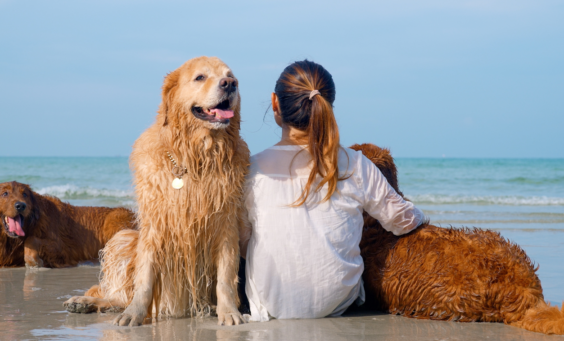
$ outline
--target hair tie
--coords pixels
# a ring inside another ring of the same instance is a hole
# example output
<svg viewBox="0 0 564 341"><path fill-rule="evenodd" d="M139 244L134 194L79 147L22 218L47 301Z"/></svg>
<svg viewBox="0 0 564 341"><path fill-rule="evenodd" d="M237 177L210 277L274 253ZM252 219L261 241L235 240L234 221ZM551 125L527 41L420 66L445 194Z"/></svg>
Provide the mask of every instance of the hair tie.
<svg viewBox="0 0 564 341"><path fill-rule="evenodd" d="M310 102L315 95L320 95L320 92L317 90L312 90L309 96L309 97Z"/></svg>

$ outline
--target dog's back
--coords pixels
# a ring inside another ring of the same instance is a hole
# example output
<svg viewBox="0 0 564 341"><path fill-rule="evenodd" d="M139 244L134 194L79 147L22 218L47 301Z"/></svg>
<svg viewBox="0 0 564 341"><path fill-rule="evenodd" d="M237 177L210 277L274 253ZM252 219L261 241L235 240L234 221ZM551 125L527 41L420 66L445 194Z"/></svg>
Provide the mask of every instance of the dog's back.
<svg viewBox="0 0 564 341"><path fill-rule="evenodd" d="M98 253L113 236L122 229L131 229L135 227L135 216L133 212L124 208L93 207L75 206L63 202L57 198L49 196L44 196L34 193L38 199L38 207L40 207L40 217L33 228L33 233L26 241L26 263L31 249L35 250L45 266L50 267L60 267L75 266L80 262L98 259Z"/></svg>

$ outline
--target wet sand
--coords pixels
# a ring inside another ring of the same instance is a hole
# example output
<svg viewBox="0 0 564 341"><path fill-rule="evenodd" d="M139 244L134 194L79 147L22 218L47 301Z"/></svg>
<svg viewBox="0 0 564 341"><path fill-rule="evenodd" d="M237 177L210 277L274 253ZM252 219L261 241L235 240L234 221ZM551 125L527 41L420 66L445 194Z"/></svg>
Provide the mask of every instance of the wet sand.
<svg viewBox="0 0 564 341"><path fill-rule="evenodd" d="M547 336L496 323L464 323L417 320L375 312L350 314L343 317L312 320L274 320L264 323L253 323L232 327L217 326L215 318L195 319L165 319L135 328L111 326L110 322L116 314L68 314L61 304L72 295L80 295L98 280L99 266L83 266L69 269L0 269L0 340L226 340L410 340L548 340L563 339L559 336ZM539 273L547 299L553 302L561 301L564 296L560 289L564 287L564 264L561 260L564 255L564 235L563 231L539 230L532 231L512 230L501 230L502 235L522 245L532 259L541 264Z"/></svg>

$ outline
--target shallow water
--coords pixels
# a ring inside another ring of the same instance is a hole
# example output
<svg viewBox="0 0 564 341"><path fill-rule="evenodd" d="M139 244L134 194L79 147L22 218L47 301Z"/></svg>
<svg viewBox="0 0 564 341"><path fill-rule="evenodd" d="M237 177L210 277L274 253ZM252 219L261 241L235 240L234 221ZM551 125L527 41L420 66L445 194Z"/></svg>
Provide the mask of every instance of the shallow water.
<svg viewBox="0 0 564 341"><path fill-rule="evenodd" d="M97 281L99 266L64 269L50 269L28 270L21 268L0 270L0 339L5 340L224 340L306 340L314 341L367 340L546 340L562 339L560 336L547 336L496 323L468 323L424 321L383 314L353 314L338 318L330 318L310 320L274 320L264 323L252 323L235 327L217 326L215 318L200 318L165 319L138 327L116 327L110 324L116 314L70 314L63 310L62 304L69 296L81 294Z"/></svg>

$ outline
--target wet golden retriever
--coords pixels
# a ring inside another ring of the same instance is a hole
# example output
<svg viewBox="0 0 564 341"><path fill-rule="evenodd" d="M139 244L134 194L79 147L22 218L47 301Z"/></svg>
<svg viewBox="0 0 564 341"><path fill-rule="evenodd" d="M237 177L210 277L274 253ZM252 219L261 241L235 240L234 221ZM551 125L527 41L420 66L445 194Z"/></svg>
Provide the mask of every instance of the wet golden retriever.
<svg viewBox="0 0 564 341"><path fill-rule="evenodd" d="M138 215L139 231L124 231L116 235L106 246L102 262L103 277L99 286L94 286L82 297L73 297L64 304L69 312L83 312L126 309L114 322L118 326L136 326L141 324L147 316L164 315L176 317L208 314L215 309L220 324L233 325L243 321L238 309L237 284L237 272L239 259L238 230L244 180L249 163L249 150L240 137L240 98L237 81L229 67L217 58L200 57L190 60L166 77L162 90L162 101L155 123L141 135L134 145L131 161L139 207Z"/></svg>
<svg viewBox="0 0 564 341"><path fill-rule="evenodd" d="M103 248L108 240L120 230L134 228L135 224L134 212L124 208L88 207L74 206L63 202L55 197L37 194L27 185L13 181L0 184L0 216L2 220L2 231L0 231L0 267L22 266L26 264L33 267L50 267L54 268L76 266L80 262L98 259L99 250Z"/></svg>
<svg viewBox="0 0 564 341"><path fill-rule="evenodd" d="M367 297L367 306L395 314L421 319L443 320L467 322L501 322L532 331L550 334L564 334L564 311L545 302L540 281L536 274L537 269L523 250L518 246L501 237L497 232L475 228L442 228L426 223L406 235L396 236L382 228L378 221L365 214L363 237L360 245L365 267L363 276ZM392 187L403 196L399 189L395 164L388 150L370 144L352 145L352 149L359 150L380 169Z"/></svg>

